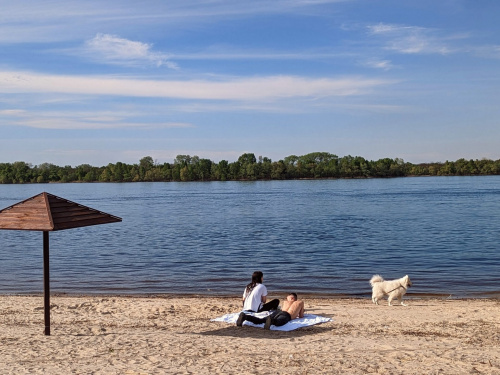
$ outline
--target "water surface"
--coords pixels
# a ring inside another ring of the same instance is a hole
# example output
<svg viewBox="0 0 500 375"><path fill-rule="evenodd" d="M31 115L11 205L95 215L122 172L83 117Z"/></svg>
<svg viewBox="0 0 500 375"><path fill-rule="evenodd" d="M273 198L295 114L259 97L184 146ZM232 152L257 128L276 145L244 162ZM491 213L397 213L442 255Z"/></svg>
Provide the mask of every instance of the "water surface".
<svg viewBox="0 0 500 375"><path fill-rule="evenodd" d="M0 209L44 191L122 217L124 222L50 233L51 291L65 293L193 293L240 294L254 270L263 270L270 294L291 290L299 292L368 296L370 292L368 281L373 274L380 274L387 279L398 278L408 274L414 283L413 295L430 294L457 297L484 297L498 294L500 290L500 176L381 179L232 182L0 185ZM0 231L0 293L40 293L43 287L42 232Z"/></svg>

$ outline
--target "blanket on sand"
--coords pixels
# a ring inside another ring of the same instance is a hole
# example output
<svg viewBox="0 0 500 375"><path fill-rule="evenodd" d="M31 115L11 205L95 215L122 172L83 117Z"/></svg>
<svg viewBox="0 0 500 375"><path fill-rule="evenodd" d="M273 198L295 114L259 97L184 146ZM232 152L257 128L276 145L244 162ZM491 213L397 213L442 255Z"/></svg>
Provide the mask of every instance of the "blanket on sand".
<svg viewBox="0 0 500 375"><path fill-rule="evenodd" d="M304 317L295 319L282 326L279 327L272 325L269 330L284 331L291 331L300 328L314 325L322 323L331 321L333 319L311 314L304 314ZM223 322L235 324L239 316L239 312L237 313L232 313L210 320L212 321ZM264 323L260 324L255 324L248 321L244 321L243 325L251 326L260 328L264 328ZM257 316L261 318L268 316L271 313L267 312L255 313L247 313L246 314Z"/></svg>

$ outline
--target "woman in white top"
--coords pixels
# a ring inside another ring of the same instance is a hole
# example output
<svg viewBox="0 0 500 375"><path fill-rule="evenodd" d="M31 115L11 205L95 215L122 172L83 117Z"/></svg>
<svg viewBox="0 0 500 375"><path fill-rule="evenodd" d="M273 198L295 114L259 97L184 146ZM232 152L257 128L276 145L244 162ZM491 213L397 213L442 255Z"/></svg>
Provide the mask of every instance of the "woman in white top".
<svg viewBox="0 0 500 375"><path fill-rule="evenodd" d="M252 275L252 281L246 287L243 294L243 310L246 311L258 312L265 311L276 310L279 305L279 299L275 299L267 303L266 304L267 294L267 289L263 283L263 273L260 271L255 271Z"/></svg>

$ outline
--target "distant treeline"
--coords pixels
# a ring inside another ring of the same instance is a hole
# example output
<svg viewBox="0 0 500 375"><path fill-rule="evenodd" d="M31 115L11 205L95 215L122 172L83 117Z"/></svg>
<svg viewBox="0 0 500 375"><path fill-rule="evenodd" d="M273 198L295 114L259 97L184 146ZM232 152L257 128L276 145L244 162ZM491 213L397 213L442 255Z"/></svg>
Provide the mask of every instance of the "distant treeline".
<svg viewBox="0 0 500 375"><path fill-rule="evenodd" d="M359 156L346 156L342 157L324 152L316 152L301 156L292 155L276 162L261 156L257 159L253 153L245 153L236 161L231 163L225 160L216 163L210 160L188 155L178 155L172 163L157 164L150 155L143 158L137 164L113 163L100 167L83 164L75 167L67 166L62 167L49 163L45 163L35 166L24 162L0 163L0 184L25 183L70 182L111 182L172 181L218 181L241 180L277 180L300 179L349 178L380 178L414 176L449 176L500 175L500 160L470 160L460 159L454 162L414 164L406 162L398 158L386 158L371 162Z"/></svg>

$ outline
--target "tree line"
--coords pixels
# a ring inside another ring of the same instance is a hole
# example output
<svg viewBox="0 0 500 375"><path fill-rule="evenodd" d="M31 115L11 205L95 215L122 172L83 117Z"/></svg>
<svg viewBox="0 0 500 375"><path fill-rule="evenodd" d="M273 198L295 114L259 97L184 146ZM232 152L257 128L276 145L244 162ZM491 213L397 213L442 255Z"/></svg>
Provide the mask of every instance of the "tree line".
<svg viewBox="0 0 500 375"><path fill-rule="evenodd" d="M34 166L26 162L0 163L0 184L63 182L135 182L156 181L160 182L179 181L228 181L346 178L381 178L415 176L453 176L496 175L500 174L500 160L495 161L490 159L472 160L461 159L442 163L430 163L414 164L406 162L399 158L385 158L374 161L367 160L359 156L346 156L342 157L326 152L316 152L301 156L292 155L273 162L270 158L259 156L258 160L253 153L246 153L240 156L237 161L231 163L225 160L216 163L210 160L188 155L178 155L172 163L158 163L150 156L143 157L138 164L110 163L106 166L97 167L85 164L74 167L70 166L61 167L50 163L45 163Z"/></svg>

